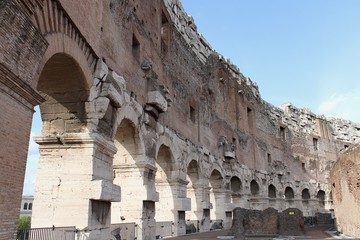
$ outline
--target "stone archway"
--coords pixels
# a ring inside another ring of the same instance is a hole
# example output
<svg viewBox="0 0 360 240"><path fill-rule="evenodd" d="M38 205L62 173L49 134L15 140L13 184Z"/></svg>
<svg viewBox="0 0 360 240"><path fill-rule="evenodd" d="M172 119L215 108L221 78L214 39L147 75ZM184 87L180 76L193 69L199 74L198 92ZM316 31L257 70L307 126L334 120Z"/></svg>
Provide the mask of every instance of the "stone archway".
<svg viewBox="0 0 360 240"><path fill-rule="evenodd" d="M271 199L276 199L277 196L276 191L276 187L272 184L271 183L268 187L268 197Z"/></svg>
<svg viewBox="0 0 360 240"><path fill-rule="evenodd" d="M242 190L242 184L241 180L237 176L233 176L230 180L231 198L231 200L234 205L234 207L243 207L241 192Z"/></svg>
<svg viewBox="0 0 360 240"><path fill-rule="evenodd" d="M187 179L188 183L187 188L187 192L186 196L191 199L191 211L187 211L186 214L186 219L189 220L202 220L198 213L202 214L202 210L203 208L202 204L203 196L203 189L201 184L200 183L200 169L196 160L192 160L188 165L187 170Z"/></svg>
<svg viewBox="0 0 360 240"><path fill-rule="evenodd" d="M158 154L156 160L156 169L157 167L155 178L155 186L156 190L159 194L159 202L156 203L156 210L155 217L156 221L174 221L174 199L172 186L170 185L171 179L171 175L174 167L173 164L173 157L169 147L165 146L166 145L161 145L159 149Z"/></svg>
<svg viewBox="0 0 360 240"><path fill-rule="evenodd" d="M152 200L148 191L147 187L149 183L153 182L154 172L150 170L146 171L144 167L144 162L145 156L138 130L133 122L128 119L123 119L117 129L114 140L117 151L114 157L113 164L114 184L120 186L122 191L122 197L123 201L120 203L112 203L112 209L111 224L134 222L139 225L141 225L143 214L143 201Z"/></svg>
<svg viewBox="0 0 360 240"><path fill-rule="evenodd" d="M260 189L259 185L256 180L252 180L250 183L250 191L252 196L256 196L260 194Z"/></svg>
<svg viewBox="0 0 360 240"><path fill-rule="evenodd" d="M86 132L86 118L85 103L87 100L89 92L83 73L76 61L68 55L61 53L57 53L50 58L45 65L38 82L37 89L45 99L44 103L40 104L41 116L43 124L42 134L47 136L52 135L57 135L59 136L65 133L73 133Z"/></svg>
<svg viewBox="0 0 360 240"><path fill-rule="evenodd" d="M120 201L120 189L112 187L112 157L116 150L113 144L96 134L90 135L87 126L88 117L85 106L89 96L89 80L85 76L83 70L75 59L67 53L55 53L44 64L37 83L37 89L45 100L40 106L41 116L43 123L42 136L34 139L40 146L40 155L32 221L32 227L61 226L75 225L80 229L80 233L91 239L108 234L108 230L101 232L102 228L109 229L110 223L110 209L111 201ZM114 189L111 193L106 192L106 188ZM91 229L90 231L84 229Z"/></svg>
<svg viewBox="0 0 360 240"><path fill-rule="evenodd" d="M223 214L221 214L222 202L219 195L221 195L220 193L223 188L223 178L221 174L218 170L214 169L211 173L209 180L210 186L211 187L210 194L210 202L212 205L211 216L210 214L211 220L221 220L223 216Z"/></svg>

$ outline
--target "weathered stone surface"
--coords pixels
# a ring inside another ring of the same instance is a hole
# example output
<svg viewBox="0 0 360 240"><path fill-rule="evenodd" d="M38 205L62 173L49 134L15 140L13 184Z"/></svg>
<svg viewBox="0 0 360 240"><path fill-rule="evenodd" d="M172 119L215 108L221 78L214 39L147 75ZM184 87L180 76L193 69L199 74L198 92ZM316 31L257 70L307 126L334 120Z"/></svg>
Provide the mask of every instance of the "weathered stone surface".
<svg viewBox="0 0 360 240"><path fill-rule="evenodd" d="M0 152L4 163L4 194L13 193L20 195L33 105L45 100L40 106L43 124L42 135L39 141L40 156L32 223L34 227L76 225L88 239L110 239L109 223L122 223L124 218L139 225L138 239L153 239L155 235L155 221L174 222L174 234L185 233L185 220L199 221L199 229L206 232L213 226L228 228L231 224L231 211L235 206L261 211L271 206L280 211L290 207L301 209L306 216L314 216L316 212L327 213L332 207L329 182L329 173L340 152L359 142L360 128L357 124L338 119L329 119L317 115L306 109L299 109L289 104L277 108L262 100L258 87L249 77L245 77L231 61L215 52L197 30L194 19L186 14L178 0L146 0L100 2L87 5L82 1L57 0L31 1L0 1L2 15L0 30L2 42L0 57L2 62L0 70L1 110L4 124L0 128L0 132L4 145ZM347 161L346 169L351 173L336 186L345 190L335 193L340 202L356 204L356 176L357 162ZM276 221L261 221L262 216L272 216L272 210L251 214L244 210L248 219L247 224L262 227L265 232L272 232ZM15 212L6 212L11 202L0 202L0 208L5 220ZM89 6L93 6L88 15L76 14ZM13 224L7 220L3 231L8 231ZM10 239L11 230L0 238ZM123 200L118 202L120 186ZM105 217L99 219L102 208Z"/></svg>
<svg viewBox="0 0 360 240"><path fill-rule="evenodd" d="M360 216L360 154L360 150L359 145L355 147L351 147L342 153L341 153L339 158L331 172L331 190L334 203L335 216L338 230L350 236L356 237L360 236L360 220L358 216Z"/></svg>
<svg viewBox="0 0 360 240"><path fill-rule="evenodd" d="M268 208L262 211L258 210L254 210L239 208L235 208L233 212L233 224L230 230L230 235L238 236L251 235L275 235L279 233L279 215L277 210L272 208Z"/></svg>
<svg viewBox="0 0 360 240"><path fill-rule="evenodd" d="M293 208L289 208L280 213L279 216L279 234L284 235L297 236L304 235L303 228L302 230L303 224L303 212L298 209Z"/></svg>

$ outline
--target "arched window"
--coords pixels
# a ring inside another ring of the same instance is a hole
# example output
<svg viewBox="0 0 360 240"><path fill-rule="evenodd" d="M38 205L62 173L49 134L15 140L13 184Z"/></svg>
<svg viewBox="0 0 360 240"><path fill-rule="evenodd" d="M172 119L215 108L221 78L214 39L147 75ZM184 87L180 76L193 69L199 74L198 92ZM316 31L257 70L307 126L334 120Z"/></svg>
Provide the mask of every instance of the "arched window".
<svg viewBox="0 0 360 240"><path fill-rule="evenodd" d="M254 180L252 180L250 184L250 188L251 192L252 195L256 195L259 194L259 187L258 183Z"/></svg>
<svg viewBox="0 0 360 240"><path fill-rule="evenodd" d="M28 210L32 210L32 203L29 203L28 208Z"/></svg>
<svg viewBox="0 0 360 240"><path fill-rule="evenodd" d="M292 188L290 187L286 187L285 192L285 198L288 199L293 199L294 197L294 193Z"/></svg>
<svg viewBox="0 0 360 240"><path fill-rule="evenodd" d="M271 198L276 198L276 189L274 185L270 184L268 188L268 197Z"/></svg>
<svg viewBox="0 0 360 240"><path fill-rule="evenodd" d="M303 188L302 194L302 198L303 200L307 200L311 198L310 197L309 189L305 188L304 190Z"/></svg>
<svg viewBox="0 0 360 240"><path fill-rule="evenodd" d="M28 204L29 203L25 202L23 208L25 210L29 209L28 208Z"/></svg>
<svg viewBox="0 0 360 240"><path fill-rule="evenodd" d="M233 193L240 193L241 189L242 189L242 185L241 181L238 177L234 176L233 178L232 176L230 183L230 187Z"/></svg>

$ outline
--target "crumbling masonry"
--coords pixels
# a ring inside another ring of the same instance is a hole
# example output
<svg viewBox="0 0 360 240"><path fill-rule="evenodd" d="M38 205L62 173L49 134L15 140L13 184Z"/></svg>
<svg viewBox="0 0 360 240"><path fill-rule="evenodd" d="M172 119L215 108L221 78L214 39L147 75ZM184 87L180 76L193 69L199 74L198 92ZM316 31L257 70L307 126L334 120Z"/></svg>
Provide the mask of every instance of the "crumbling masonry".
<svg viewBox="0 0 360 240"><path fill-rule="evenodd" d="M40 147L40 155L33 212L32 227L75 226L86 239L110 239L110 224L133 221L139 226L138 239L155 239L155 222L170 221L174 222L175 235L185 234L185 220L199 220L199 231L209 231L211 220L222 220L225 228L230 228L233 207L263 210L269 206L279 210L291 207L301 209L305 216L314 216L316 212L325 212L332 208L331 188L328 183L330 171L341 150L359 141L360 126L350 122L316 115L305 109L299 109L289 104L278 108L262 100L256 84L240 73L239 69L215 51L197 31L194 20L185 13L179 0L105 0L101 1L43 0L0 0L0 81L1 139L0 158L3 166L0 176L0 239L13 239L15 232L15 223L18 217L33 108L40 103L43 124L42 135L35 138Z"/></svg>

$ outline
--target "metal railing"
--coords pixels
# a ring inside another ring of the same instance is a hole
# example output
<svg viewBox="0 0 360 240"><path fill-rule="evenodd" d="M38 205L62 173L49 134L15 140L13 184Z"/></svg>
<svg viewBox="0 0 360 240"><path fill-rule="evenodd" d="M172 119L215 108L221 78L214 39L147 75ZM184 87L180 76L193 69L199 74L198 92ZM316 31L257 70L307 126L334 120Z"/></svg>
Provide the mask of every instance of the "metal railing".
<svg viewBox="0 0 360 240"><path fill-rule="evenodd" d="M162 238L172 236L174 235L174 223L171 221L164 221L160 222L156 222L156 236Z"/></svg>
<svg viewBox="0 0 360 240"><path fill-rule="evenodd" d="M31 229L19 230L17 233L17 240L75 240L76 228L72 226L73 227L62 227L40 228L35 228Z"/></svg>

